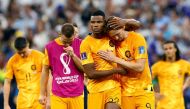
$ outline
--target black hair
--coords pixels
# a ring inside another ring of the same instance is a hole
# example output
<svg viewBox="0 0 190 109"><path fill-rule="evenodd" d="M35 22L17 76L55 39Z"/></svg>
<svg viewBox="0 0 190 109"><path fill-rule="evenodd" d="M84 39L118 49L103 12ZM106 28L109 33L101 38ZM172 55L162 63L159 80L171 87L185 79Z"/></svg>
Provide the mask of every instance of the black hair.
<svg viewBox="0 0 190 109"><path fill-rule="evenodd" d="M104 24L103 29L101 34L106 34L107 33L106 30L106 26L105 28L106 24L106 17L104 12L100 10L96 10L98 11L94 11L91 15L91 17L94 16L102 16L104 21Z"/></svg>
<svg viewBox="0 0 190 109"><path fill-rule="evenodd" d="M175 47L177 51L176 52L176 61L180 59L181 59L180 52L180 51L176 43L176 42L170 40L163 43L165 44L162 45L169 44L174 44L174 48ZM164 53L163 58L164 62L166 59L166 55Z"/></svg>
<svg viewBox="0 0 190 109"><path fill-rule="evenodd" d="M26 38L22 37L19 37L15 39L14 45L17 50L20 51L27 47L27 45L28 43Z"/></svg>
<svg viewBox="0 0 190 109"><path fill-rule="evenodd" d="M68 38L72 37L73 34L74 36L74 29L73 25L69 23L65 23L65 25L64 23L61 29L61 33L67 37Z"/></svg>
<svg viewBox="0 0 190 109"><path fill-rule="evenodd" d="M96 11L90 15L93 16L103 16L104 19L105 17L105 13L103 11L99 10Z"/></svg>

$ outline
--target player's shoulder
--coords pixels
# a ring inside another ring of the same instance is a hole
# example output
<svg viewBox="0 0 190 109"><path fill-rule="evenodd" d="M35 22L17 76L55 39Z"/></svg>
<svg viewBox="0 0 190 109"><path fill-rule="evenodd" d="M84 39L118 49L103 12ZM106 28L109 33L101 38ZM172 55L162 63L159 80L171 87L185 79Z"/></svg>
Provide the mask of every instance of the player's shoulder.
<svg viewBox="0 0 190 109"><path fill-rule="evenodd" d="M184 59L179 59L181 60L177 61L183 65L190 65L190 62Z"/></svg>
<svg viewBox="0 0 190 109"><path fill-rule="evenodd" d="M165 62L162 60L158 61L153 64L153 67L157 67L165 65Z"/></svg>
<svg viewBox="0 0 190 109"><path fill-rule="evenodd" d="M136 38L140 39L144 39L144 36L141 34L137 32L132 31L128 33L129 35L130 36L134 38L132 39L138 39Z"/></svg>
<svg viewBox="0 0 190 109"><path fill-rule="evenodd" d="M91 40L92 42L94 38L90 35L88 35L82 40L82 44L87 44L91 43Z"/></svg>
<svg viewBox="0 0 190 109"><path fill-rule="evenodd" d="M74 40L78 41L82 41L83 40L77 37L75 37Z"/></svg>
<svg viewBox="0 0 190 109"><path fill-rule="evenodd" d="M45 46L46 49L49 48L47 49L52 48L58 43L55 42L59 42L59 38L61 37L58 37L48 42Z"/></svg>
<svg viewBox="0 0 190 109"><path fill-rule="evenodd" d="M51 46L55 44L60 43L60 41L61 37L59 36L54 39L48 42L45 46L46 47Z"/></svg>
<svg viewBox="0 0 190 109"><path fill-rule="evenodd" d="M31 49L33 54L39 56L45 56L43 55L45 54L40 51L33 49Z"/></svg>
<svg viewBox="0 0 190 109"><path fill-rule="evenodd" d="M88 40L92 40L93 38L91 34L89 34L82 40L84 41Z"/></svg>
<svg viewBox="0 0 190 109"><path fill-rule="evenodd" d="M16 53L14 55L10 57L8 61L11 62L16 61L18 59L19 55L20 54Z"/></svg>
<svg viewBox="0 0 190 109"><path fill-rule="evenodd" d="M83 42L81 41L83 40L77 37L75 39L74 37L74 41L79 43Z"/></svg>

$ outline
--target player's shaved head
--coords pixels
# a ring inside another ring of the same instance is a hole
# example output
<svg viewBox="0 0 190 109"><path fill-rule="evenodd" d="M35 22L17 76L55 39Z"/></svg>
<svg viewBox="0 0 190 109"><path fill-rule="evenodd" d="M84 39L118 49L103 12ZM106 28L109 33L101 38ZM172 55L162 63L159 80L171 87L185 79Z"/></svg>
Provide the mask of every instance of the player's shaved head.
<svg viewBox="0 0 190 109"><path fill-rule="evenodd" d="M101 17L105 18L105 13L103 11L99 10L95 11L94 14L93 12L91 16L103 16Z"/></svg>
<svg viewBox="0 0 190 109"><path fill-rule="evenodd" d="M106 33L105 30L105 26L104 28L105 24L105 15L103 11L99 10L95 11L95 12L91 14L90 22L90 26L93 34L97 34L94 36L98 37L102 37L100 36Z"/></svg>
<svg viewBox="0 0 190 109"><path fill-rule="evenodd" d="M74 34L74 29L73 25L69 23L65 23L62 27L61 29L61 33L68 38L72 37Z"/></svg>

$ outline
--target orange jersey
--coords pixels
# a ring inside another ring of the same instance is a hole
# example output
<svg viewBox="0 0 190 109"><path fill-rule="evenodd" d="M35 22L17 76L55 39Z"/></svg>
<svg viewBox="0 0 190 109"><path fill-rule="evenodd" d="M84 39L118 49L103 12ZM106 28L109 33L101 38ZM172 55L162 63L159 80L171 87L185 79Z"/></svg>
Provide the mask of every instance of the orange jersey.
<svg viewBox="0 0 190 109"><path fill-rule="evenodd" d="M134 62L138 59L146 59L145 67L143 72L139 73L136 73L128 71L127 74L122 76L121 78L122 92L122 96L132 96L143 95L147 90L145 89L150 89L151 87L151 75L149 67L148 60L147 47L146 42L143 36L137 33L133 32L129 32L127 38L118 45L117 44L116 51L117 49L117 54L120 58L125 59L125 60L130 62Z"/></svg>
<svg viewBox="0 0 190 109"><path fill-rule="evenodd" d="M159 102L161 103L160 106L162 106L163 105L165 107L170 107L170 109L177 109L178 106L180 109L184 109L183 92L183 86L185 75L186 74L190 75L190 63L182 59L178 60L180 61L172 62L170 62L160 61L156 63L152 66L152 71L153 77L157 77L159 82L160 89L160 93L164 95L165 97L164 99ZM158 104L159 106L159 103Z"/></svg>
<svg viewBox="0 0 190 109"><path fill-rule="evenodd" d="M95 38L92 36L88 35L82 42L80 48L81 56L83 65L93 63L96 65L96 70L110 70L117 66L115 63L112 63L105 60L99 57L98 52L98 51L102 50L106 51L107 50L112 50L115 54L115 48L114 46L109 39L107 35L106 37L99 39ZM99 92L114 88L121 85L120 84L118 81L114 80L114 76L110 75L112 76L105 77L100 79L90 79L87 86L89 92Z"/></svg>
<svg viewBox="0 0 190 109"><path fill-rule="evenodd" d="M31 53L25 58L23 58L18 54L17 53L12 56L9 60L6 67L6 73L5 78L12 79L14 74L16 79L18 90L19 88L19 92L18 96L19 100L18 99L19 104L17 104L21 107L28 107L32 106L33 101L29 101L27 100L36 99L33 94L38 94L39 96L40 90L40 81L42 69L42 61L44 57L44 54L40 52L35 50L31 50Z"/></svg>

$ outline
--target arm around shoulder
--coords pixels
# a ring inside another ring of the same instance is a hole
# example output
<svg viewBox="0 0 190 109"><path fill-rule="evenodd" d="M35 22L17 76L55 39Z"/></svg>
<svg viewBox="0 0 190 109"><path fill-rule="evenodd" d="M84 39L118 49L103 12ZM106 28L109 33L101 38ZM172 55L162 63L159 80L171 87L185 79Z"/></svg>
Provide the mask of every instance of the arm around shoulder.
<svg viewBox="0 0 190 109"><path fill-rule="evenodd" d="M109 70L96 70L95 67L94 63L89 63L91 64L87 64L83 65L84 69L84 71L89 79L97 79L105 77L111 75L115 73L125 73L126 71L125 70L120 68L116 68Z"/></svg>

